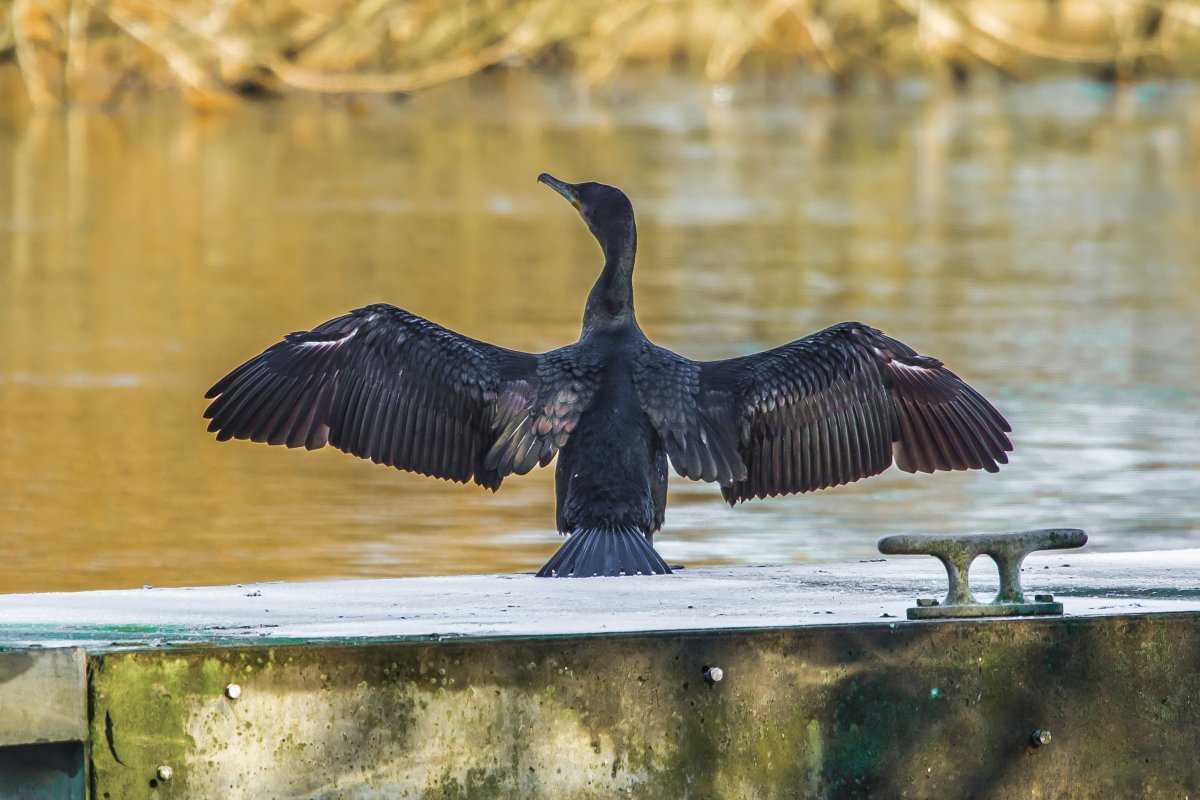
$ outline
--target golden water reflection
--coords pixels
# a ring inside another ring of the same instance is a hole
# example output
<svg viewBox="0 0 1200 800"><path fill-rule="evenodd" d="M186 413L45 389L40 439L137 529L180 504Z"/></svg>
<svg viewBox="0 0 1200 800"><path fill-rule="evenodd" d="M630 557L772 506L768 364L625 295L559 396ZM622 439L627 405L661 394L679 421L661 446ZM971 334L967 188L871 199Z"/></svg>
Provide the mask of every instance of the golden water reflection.
<svg viewBox="0 0 1200 800"><path fill-rule="evenodd" d="M0 592L536 569L555 547L551 472L511 480L496 494L399 473L328 450L309 454L244 443L216 444L204 430L202 393L218 376L280 337L369 302L390 301L470 335L524 350L545 350L576 338L583 299L598 268L598 251L575 213L533 180L539 172L615 183L631 194L639 219L638 315L651 338L693 357L716 358L761 349L844 319L863 319L942 359L995 399L1016 427L1014 463L998 475L887 476L838 490L728 509L713 487L676 481L660 548L668 560L692 565L870 557L878 535L1077 524L1106 550L1200 544L1200 263L1200 91L1187 84L1119 91L1070 82L978 89L960 98L903 86L897 95L835 99L759 81L734 85L732 102L715 101L706 85L645 75L590 96L554 79L501 71L352 116L336 106L260 104L208 119L165 104L104 115L0 116L0 551Z"/></svg>

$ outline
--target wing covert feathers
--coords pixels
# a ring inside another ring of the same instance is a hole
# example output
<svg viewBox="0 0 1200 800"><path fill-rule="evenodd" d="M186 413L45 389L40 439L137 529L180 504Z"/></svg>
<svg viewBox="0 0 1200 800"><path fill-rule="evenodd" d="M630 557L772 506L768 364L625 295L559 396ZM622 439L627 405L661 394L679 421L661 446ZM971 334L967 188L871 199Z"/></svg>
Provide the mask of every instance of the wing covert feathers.
<svg viewBox="0 0 1200 800"><path fill-rule="evenodd" d="M431 476L497 488L506 474L522 474L549 462L566 441L589 394L586 379L562 373L562 365L571 361L567 348L538 356L507 350L460 335L394 306L380 304L358 309L305 332L294 333L226 375L205 396L214 399L204 414L219 440L241 439L315 450L328 444L367 460Z"/></svg>
<svg viewBox="0 0 1200 800"><path fill-rule="evenodd" d="M639 403L664 445L672 466L683 477L726 485L746 476L746 469L738 452L738 424L731 399L726 392L703 392L700 382L700 364L644 341L634 363L633 376Z"/></svg>

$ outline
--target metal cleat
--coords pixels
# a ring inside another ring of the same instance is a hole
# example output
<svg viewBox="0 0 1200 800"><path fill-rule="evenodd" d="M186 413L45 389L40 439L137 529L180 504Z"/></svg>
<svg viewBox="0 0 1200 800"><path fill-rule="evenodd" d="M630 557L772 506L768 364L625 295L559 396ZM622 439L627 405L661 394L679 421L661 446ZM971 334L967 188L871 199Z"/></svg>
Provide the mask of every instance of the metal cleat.
<svg viewBox="0 0 1200 800"><path fill-rule="evenodd" d="M1079 548L1087 542L1087 533L1078 529L1043 529L1010 533L967 535L897 535L885 537L878 542L879 552L890 555L921 554L936 556L946 567L950 589L942 602L925 598L920 599L917 606L907 609L908 619L955 618L1042 615L1062 615L1064 606L1047 594L1036 594L1033 602L1027 602L1020 583L1020 566L1029 553L1040 550ZM981 555L989 556L997 564L1000 587L995 599L988 603L981 603L974 598L969 589L969 568L974 559Z"/></svg>

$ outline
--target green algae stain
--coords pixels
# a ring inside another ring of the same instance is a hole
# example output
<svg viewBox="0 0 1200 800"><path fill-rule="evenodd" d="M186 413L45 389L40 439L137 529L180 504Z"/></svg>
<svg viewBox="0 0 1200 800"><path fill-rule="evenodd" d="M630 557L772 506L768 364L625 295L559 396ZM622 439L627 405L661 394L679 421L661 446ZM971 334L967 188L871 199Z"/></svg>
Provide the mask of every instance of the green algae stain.
<svg viewBox="0 0 1200 800"><path fill-rule="evenodd" d="M95 798L141 797L154 790L162 797L185 797L187 788L187 756L196 745L184 726L194 700L221 694L231 667L212 657L201 660L142 653L108 654L93 660L89 671L91 763ZM161 780L157 773L160 766L170 767L171 779Z"/></svg>
<svg viewBox="0 0 1200 800"><path fill-rule="evenodd" d="M923 699L930 696L925 688L894 676L880 676L858 683L852 690L837 696L826 710L826 747L822 755L822 785L826 791L834 793L848 792L855 796L872 794L878 791L895 765L894 743L919 741L922 727L935 724L943 706L940 702L931 704Z"/></svg>
<svg viewBox="0 0 1200 800"><path fill-rule="evenodd" d="M820 792L821 778L821 766L824 762L825 756L825 744L820 725L818 719L812 719L805 728L805 737L807 753L806 785L809 795L816 795Z"/></svg>
<svg viewBox="0 0 1200 800"><path fill-rule="evenodd" d="M772 787L815 785L820 783L824 744L818 721L812 719L811 710L797 703L791 703L787 709L767 720L765 725L757 726L750 724L745 726L747 730L757 730L756 738L745 742L744 752L751 757L746 763L747 771L742 778L744 788L760 783Z"/></svg>
<svg viewBox="0 0 1200 800"><path fill-rule="evenodd" d="M448 772L444 773L436 786L429 789L421 795L421 800L497 800L497 798L517 798L522 796L505 775L496 771L479 768L471 768L466 770L461 781Z"/></svg>

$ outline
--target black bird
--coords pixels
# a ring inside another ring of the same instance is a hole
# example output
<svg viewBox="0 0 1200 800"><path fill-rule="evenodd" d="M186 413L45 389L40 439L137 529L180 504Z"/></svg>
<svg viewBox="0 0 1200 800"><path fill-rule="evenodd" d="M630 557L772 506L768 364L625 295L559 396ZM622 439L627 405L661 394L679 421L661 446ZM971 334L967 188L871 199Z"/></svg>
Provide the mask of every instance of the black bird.
<svg viewBox="0 0 1200 800"><path fill-rule="evenodd" d="M1008 422L988 401L938 361L860 322L842 323L768 351L722 361L696 362L649 342L635 320L632 285L637 233L631 203L618 188L596 183L570 184L543 173L538 178L574 205L603 249L604 266L587 299L579 341L541 355L514 351L466 337L387 303L363 307L304 332L293 333L219 380L205 396L215 398L205 413L218 440L239 439L313 449L327 445L388 466L496 490L506 476L549 464L556 457L557 529L570 537L539 572L539 576L629 575L671 572L651 544L665 517L668 459L681 477L718 483L728 503L827 488L881 473L894 462L905 472L978 469L996 472L1011 448Z"/></svg>

